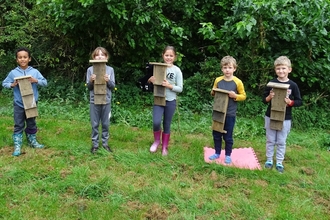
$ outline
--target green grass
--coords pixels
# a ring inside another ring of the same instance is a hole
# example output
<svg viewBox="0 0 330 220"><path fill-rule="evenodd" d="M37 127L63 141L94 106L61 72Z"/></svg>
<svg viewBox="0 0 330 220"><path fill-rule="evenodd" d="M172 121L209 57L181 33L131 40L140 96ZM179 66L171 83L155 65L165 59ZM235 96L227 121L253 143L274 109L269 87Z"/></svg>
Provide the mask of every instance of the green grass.
<svg viewBox="0 0 330 220"><path fill-rule="evenodd" d="M0 219L174 219L328 219L330 214L329 174L330 154L322 144L328 133L322 130L298 131L293 128L287 141L287 150L285 162L285 171L282 175L273 170L248 170L205 163L203 159L203 146L212 146L211 124L209 115L202 116L181 112L174 117L168 157L162 157L160 151L154 154L148 152L152 139L150 109L128 114L130 118L125 117L128 110L122 110L122 114L117 114L118 120L110 128L111 138L109 142L114 152L110 154L101 149L96 155L91 155L89 151L91 146L88 106L80 105L79 110L71 106L56 105L49 102L39 104L40 117L36 120L39 128L38 137L39 142L47 146L43 149L33 149L28 147L24 136L23 154L18 157L11 156L13 146L11 138L13 127L13 119L11 115L11 104L1 103L0 130ZM265 138L262 117L253 119L238 118L235 130L235 147L253 147L261 164L265 163Z"/></svg>

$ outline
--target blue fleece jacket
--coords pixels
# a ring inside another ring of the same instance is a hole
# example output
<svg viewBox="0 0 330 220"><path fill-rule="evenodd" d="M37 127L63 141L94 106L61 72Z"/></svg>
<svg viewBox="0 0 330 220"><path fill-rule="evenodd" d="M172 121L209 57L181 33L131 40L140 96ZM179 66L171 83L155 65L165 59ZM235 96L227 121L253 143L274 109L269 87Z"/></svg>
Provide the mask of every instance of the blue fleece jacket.
<svg viewBox="0 0 330 220"><path fill-rule="evenodd" d="M30 66L27 67L29 68L23 69L19 66L14 69L10 71L8 75L2 83L3 88L11 88L11 84L15 82L14 78L24 76L29 76L29 75L38 80L38 83L32 83L32 87L36 103L38 100L38 90L37 86L47 86L47 81L40 72L36 69ZM23 108L24 108L22 97L20 92L19 85L13 88L14 99L14 103Z"/></svg>

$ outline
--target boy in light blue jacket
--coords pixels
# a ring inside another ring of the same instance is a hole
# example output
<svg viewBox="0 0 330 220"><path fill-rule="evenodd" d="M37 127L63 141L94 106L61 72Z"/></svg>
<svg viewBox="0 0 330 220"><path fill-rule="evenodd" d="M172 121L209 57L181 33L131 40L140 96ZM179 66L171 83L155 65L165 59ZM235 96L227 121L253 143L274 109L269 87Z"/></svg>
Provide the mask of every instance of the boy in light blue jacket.
<svg viewBox="0 0 330 220"><path fill-rule="evenodd" d="M21 153L22 142L24 127L28 141L29 145L34 148L41 148L45 146L38 143L36 139L37 128L36 121L35 117L30 118L26 118L26 116L21 93L19 87L19 82L14 78L25 76L31 76L28 80L30 81L32 86L34 97L36 104L38 101L38 90L37 86L47 86L47 81L39 71L32 67L28 65L31 60L31 56L30 51L26 48L19 48L16 52L16 59L18 66L14 69L10 71L8 75L2 83L3 88L12 88L14 96L14 134L13 132L14 149L13 156L19 156Z"/></svg>

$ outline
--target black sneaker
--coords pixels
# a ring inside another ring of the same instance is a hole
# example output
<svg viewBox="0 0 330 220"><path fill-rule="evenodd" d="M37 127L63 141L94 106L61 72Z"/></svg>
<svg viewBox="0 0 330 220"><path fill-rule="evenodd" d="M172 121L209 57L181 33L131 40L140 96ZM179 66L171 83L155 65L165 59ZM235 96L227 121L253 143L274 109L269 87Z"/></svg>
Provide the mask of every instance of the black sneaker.
<svg viewBox="0 0 330 220"><path fill-rule="evenodd" d="M104 148L104 149L109 152L113 152L112 151L108 145L102 147Z"/></svg>
<svg viewBox="0 0 330 220"><path fill-rule="evenodd" d="M94 154L97 152L98 148L99 147L95 147L95 146L91 148L91 153Z"/></svg>

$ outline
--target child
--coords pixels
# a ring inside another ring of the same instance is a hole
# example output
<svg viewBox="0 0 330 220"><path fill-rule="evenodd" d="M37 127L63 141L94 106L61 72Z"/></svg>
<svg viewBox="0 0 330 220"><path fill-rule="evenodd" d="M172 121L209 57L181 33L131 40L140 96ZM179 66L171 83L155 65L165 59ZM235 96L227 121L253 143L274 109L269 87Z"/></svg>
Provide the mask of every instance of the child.
<svg viewBox="0 0 330 220"><path fill-rule="evenodd" d="M115 87L115 80L114 69L106 64L106 72L104 76L104 81L105 79L107 89L106 98L106 104L94 104L94 82L97 76L93 72L93 65L87 69L87 75L86 80L87 86L90 92L90 117L92 129L92 133L91 136L92 140L92 144L91 153L95 154L99 147L99 124L101 121L102 129L102 144L103 148L109 152L112 152L108 144L109 136L109 128L110 120L109 115L111 111L111 101L112 91ZM93 52L91 56L93 60L108 60L109 56L107 50L102 47L97 47Z"/></svg>
<svg viewBox="0 0 330 220"><path fill-rule="evenodd" d="M292 107L297 107L302 105L302 101L299 88L298 88L297 84L288 78L288 74L292 71L291 65L291 61L285 56L280 56L275 60L274 65L277 77L269 82L288 84L290 85L287 92L287 97L283 101L287 104L286 108L286 112L285 119L283 123L283 128L279 131L270 129L270 116L271 102L272 98L276 95L272 89L273 88L267 87L265 88L262 101L265 103L269 103L266 111L265 118L266 140L267 138L266 147L266 154L267 160L265 164L265 168L271 169L273 166L273 158L275 147L277 144L276 157L276 170L282 174L284 170L283 162L286 148L286 140L291 128L292 112Z"/></svg>
<svg viewBox="0 0 330 220"><path fill-rule="evenodd" d="M2 83L3 87L8 88L13 88L14 100L14 132L12 136L14 143L14 152L11 154L14 156L20 156L21 152L23 133L24 128L26 123L25 133L28 141L29 145L34 148L42 148L45 146L38 143L36 139L37 128L36 121L36 117L30 118L26 118L23 102L21 94L19 87L19 82L13 78L24 76L32 76L28 79L31 83L36 103L38 102L38 90L37 86L47 86L47 81L38 70L28 65L31 60L31 56L30 52L27 48L23 48L23 47L16 50L16 59L18 66L14 69L10 71L8 75Z"/></svg>
<svg viewBox="0 0 330 220"><path fill-rule="evenodd" d="M160 144L160 136L162 136L162 155L165 156L168 154L168 145L170 138L170 129L172 118L175 112L176 106L176 99L177 93L182 92L183 88L183 76L180 68L173 64L177 56L175 48L172 46L166 46L162 53L162 57L165 63L169 65L166 71L166 79L162 82L162 86L166 87L166 106L153 105L153 127L154 141L150 148L150 152L156 152L159 144ZM147 82L155 83L155 77L151 76ZM163 117L163 134L161 128L161 121Z"/></svg>
<svg viewBox="0 0 330 220"><path fill-rule="evenodd" d="M228 93L229 98L226 116L225 119L224 129L228 133L222 133L214 130L212 131L213 139L214 143L215 153L208 158L211 160L219 159L220 155L222 146L222 138L225 143L225 163L230 165L231 161L231 157L233 142L233 133L234 127L236 120L237 102L242 101L246 99L246 95L243 83L240 79L233 75L236 70L237 66L236 60L230 56L224 56L221 61L221 69L223 73L223 76L217 77L214 82L213 88L210 95L215 96L213 89L217 88L230 91L229 95Z"/></svg>

